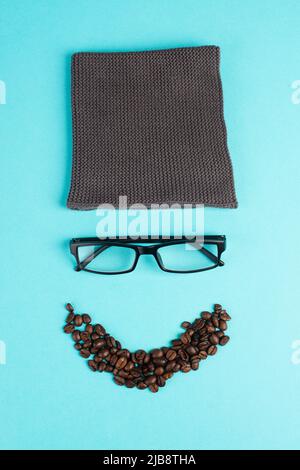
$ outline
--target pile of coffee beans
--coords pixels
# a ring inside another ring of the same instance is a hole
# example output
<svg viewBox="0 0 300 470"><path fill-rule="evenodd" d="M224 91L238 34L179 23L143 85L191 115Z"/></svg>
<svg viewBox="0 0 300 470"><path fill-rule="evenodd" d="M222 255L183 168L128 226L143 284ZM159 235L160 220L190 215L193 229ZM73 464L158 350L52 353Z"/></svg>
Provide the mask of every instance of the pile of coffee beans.
<svg viewBox="0 0 300 470"><path fill-rule="evenodd" d="M160 387L164 387L167 381L176 373L180 371L185 373L198 369L201 362L216 354L218 347L226 345L230 337L226 335L227 323L231 318L220 304L215 304L213 313L205 311L191 323L186 321L181 324L184 331L178 338L171 341L170 347L164 347L153 349L148 352L142 349L132 352L122 347L120 342L108 333L102 325L91 323L91 317L87 314L76 314L72 306L69 302L66 306L68 313L64 332L71 335L75 343L74 346L83 358L88 359L88 367L95 372L111 372L114 376L114 382L118 385L129 388L148 389L154 393L158 391Z"/></svg>

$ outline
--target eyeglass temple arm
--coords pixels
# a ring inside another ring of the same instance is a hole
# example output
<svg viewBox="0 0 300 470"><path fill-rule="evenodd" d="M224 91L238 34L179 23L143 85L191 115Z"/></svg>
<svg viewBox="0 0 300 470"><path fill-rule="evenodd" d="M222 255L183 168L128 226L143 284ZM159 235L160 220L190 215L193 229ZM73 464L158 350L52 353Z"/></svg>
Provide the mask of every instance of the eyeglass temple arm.
<svg viewBox="0 0 300 470"><path fill-rule="evenodd" d="M83 269L94 259L101 253L109 247L107 246L101 246L98 248L81 262L79 262L77 267L76 268L77 271L79 271Z"/></svg>
<svg viewBox="0 0 300 470"><path fill-rule="evenodd" d="M199 250L200 251L204 253L207 257L213 261L218 263L219 266L224 266L225 263L221 260L220 260L213 254L210 251L203 247L200 247Z"/></svg>

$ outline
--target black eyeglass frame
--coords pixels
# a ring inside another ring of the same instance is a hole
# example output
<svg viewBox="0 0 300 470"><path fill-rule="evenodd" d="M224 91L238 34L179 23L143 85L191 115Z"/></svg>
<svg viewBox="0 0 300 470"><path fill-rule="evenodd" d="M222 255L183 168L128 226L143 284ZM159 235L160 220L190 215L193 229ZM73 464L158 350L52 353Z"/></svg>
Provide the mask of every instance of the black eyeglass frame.
<svg viewBox="0 0 300 470"><path fill-rule="evenodd" d="M140 256L146 254L153 255L160 269L166 272L184 274L206 271L220 266L224 266L224 262L220 258L226 247L226 235L207 235L199 237L181 237L180 239L176 237L169 237L167 240L161 237L155 238L139 238L135 239L129 238L107 238L102 240L96 237L82 238L73 238L70 242L70 252L75 257L77 264L75 271L82 271L82 270L96 274L112 275L129 273L135 269ZM209 251L202 247L206 256L216 263L214 265L194 270L172 270L165 267L159 254L158 249L164 247L171 245L187 243L192 244L198 242L207 245L216 245L218 252L217 257ZM84 266L84 261L80 261L78 250L80 246L94 246L99 245L99 249L104 247L115 246L123 247L130 243L130 248L135 251L135 259L131 268L123 271L107 272L96 271L86 268L86 265L99 254L89 256L90 260ZM143 244L149 244L144 247Z"/></svg>

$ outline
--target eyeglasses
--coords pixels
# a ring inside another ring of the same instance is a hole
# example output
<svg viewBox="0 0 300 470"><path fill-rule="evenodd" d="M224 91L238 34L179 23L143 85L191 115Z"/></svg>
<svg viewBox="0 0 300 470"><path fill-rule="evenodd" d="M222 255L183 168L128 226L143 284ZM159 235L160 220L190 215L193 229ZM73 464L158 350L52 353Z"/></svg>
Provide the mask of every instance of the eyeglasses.
<svg viewBox="0 0 300 470"><path fill-rule="evenodd" d="M98 238L78 238L70 240L70 251L77 261L76 271L82 270L98 274L121 274L132 272L135 268L141 255L153 255L159 267L164 271L174 273L192 273L199 272L225 265L221 258L221 254L225 251L226 245L226 238L223 234L217 236L206 236L189 238L187 237L178 238L172 237L167 240L161 238L153 239L143 239L133 240L129 238L106 239L102 240Z"/></svg>

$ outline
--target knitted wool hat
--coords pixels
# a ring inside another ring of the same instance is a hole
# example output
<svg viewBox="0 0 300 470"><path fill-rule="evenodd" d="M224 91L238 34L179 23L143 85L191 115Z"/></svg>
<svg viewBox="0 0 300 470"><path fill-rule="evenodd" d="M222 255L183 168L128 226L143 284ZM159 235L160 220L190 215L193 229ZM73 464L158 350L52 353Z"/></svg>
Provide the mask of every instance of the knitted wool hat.
<svg viewBox="0 0 300 470"><path fill-rule="evenodd" d="M223 105L221 81L219 72L220 50L215 46L205 46L141 52L101 53L75 53L72 59L72 95L73 151L72 180L67 204L70 209L95 209L104 202L118 206L120 196L127 196L128 204L142 204L148 207L152 204L184 203L233 208L237 207L231 162L227 147L226 130L223 115Z"/></svg>

